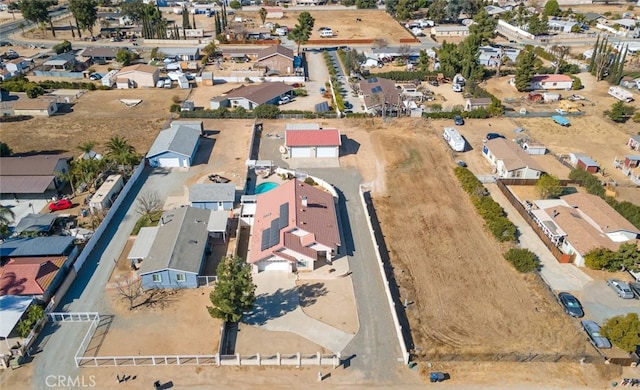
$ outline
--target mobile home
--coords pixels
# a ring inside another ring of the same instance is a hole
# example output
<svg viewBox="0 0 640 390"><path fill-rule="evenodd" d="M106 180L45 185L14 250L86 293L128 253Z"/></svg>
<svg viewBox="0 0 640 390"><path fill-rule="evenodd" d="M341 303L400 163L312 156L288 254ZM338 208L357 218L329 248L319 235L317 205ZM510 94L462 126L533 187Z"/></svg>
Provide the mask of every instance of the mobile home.
<svg viewBox="0 0 640 390"><path fill-rule="evenodd" d="M448 127L444 129L443 134L443 138L447 141L449 145L454 151L461 152L465 150L466 146L466 142L464 138L455 128Z"/></svg>
<svg viewBox="0 0 640 390"><path fill-rule="evenodd" d="M113 201L124 186L122 175L110 175L98 190L92 197L89 203L90 209L98 211L108 208L112 205Z"/></svg>
<svg viewBox="0 0 640 390"><path fill-rule="evenodd" d="M629 103L629 102L634 101L633 96L630 92L623 88L617 86L609 87L608 94L621 101Z"/></svg>
<svg viewBox="0 0 640 390"><path fill-rule="evenodd" d="M108 87L112 87L116 82L117 76L116 76L119 71L120 70L112 70L102 77L101 81L102 85Z"/></svg>

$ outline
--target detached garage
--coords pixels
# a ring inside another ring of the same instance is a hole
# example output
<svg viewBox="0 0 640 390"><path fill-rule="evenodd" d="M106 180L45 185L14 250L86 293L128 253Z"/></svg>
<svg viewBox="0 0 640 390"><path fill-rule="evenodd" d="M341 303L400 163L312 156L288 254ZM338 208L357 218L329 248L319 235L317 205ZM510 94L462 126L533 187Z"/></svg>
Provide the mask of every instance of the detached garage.
<svg viewBox="0 0 640 390"><path fill-rule="evenodd" d="M164 130L160 132L150 149L146 157L149 165L153 167L170 168L181 167L185 168L191 166L195 157L203 131L203 122L199 121L173 121L169 129Z"/></svg>
<svg viewBox="0 0 640 390"><path fill-rule="evenodd" d="M272 260L268 261L264 260L257 263L259 273L260 272L267 271L284 271L289 273L293 272L291 262L284 260Z"/></svg>
<svg viewBox="0 0 640 390"><path fill-rule="evenodd" d="M287 129L285 132L285 144L290 158L339 158L339 148L341 144L341 139L339 130L335 129L323 129L305 130Z"/></svg>

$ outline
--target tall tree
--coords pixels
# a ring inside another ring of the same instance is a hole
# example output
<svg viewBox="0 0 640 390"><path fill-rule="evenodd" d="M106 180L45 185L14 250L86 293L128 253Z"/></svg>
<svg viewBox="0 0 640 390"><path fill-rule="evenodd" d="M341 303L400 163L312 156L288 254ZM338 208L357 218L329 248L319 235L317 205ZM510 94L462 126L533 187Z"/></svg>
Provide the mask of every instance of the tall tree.
<svg viewBox="0 0 640 390"><path fill-rule="evenodd" d="M542 199L556 199L562 194L563 190L562 186L560 184L560 180L556 176L549 174L544 173L539 179L536 183L535 188L536 194Z"/></svg>
<svg viewBox="0 0 640 390"><path fill-rule="evenodd" d="M191 28L189 20L189 14L187 9L186 6L183 6L182 11L182 24L183 32L186 30Z"/></svg>
<svg viewBox="0 0 640 390"><path fill-rule="evenodd" d="M423 72L427 72L429 69L429 65L430 59L425 49L421 49L419 53L419 55L417 63L418 70Z"/></svg>
<svg viewBox="0 0 640 390"><path fill-rule="evenodd" d="M298 22L289 34L289 38L295 41L297 45L297 52L300 53L300 45L306 43L309 39L313 30L315 20L309 12L303 11L298 17Z"/></svg>
<svg viewBox="0 0 640 390"><path fill-rule="evenodd" d="M482 9L480 12L475 15L473 19L475 23L469 26L469 31L470 35L475 35L479 36L481 40L480 44L485 45L489 44L494 37L497 24L497 20L490 16L486 10Z"/></svg>
<svg viewBox="0 0 640 390"><path fill-rule="evenodd" d="M387 0L385 3L385 8L387 13L389 13L392 17L396 17L397 10L399 1L397 0Z"/></svg>
<svg viewBox="0 0 640 390"><path fill-rule="evenodd" d="M556 63L555 69L554 70L554 74L558 74L560 71L561 66L565 59L568 55L571 49L567 46L562 46L554 45L551 49L551 51L554 56Z"/></svg>
<svg viewBox="0 0 640 390"><path fill-rule="evenodd" d="M97 141L87 141L77 145L77 149L83 152L83 153L82 157L89 156L90 159L91 153L92 152L96 152L92 149L97 145Z"/></svg>
<svg viewBox="0 0 640 390"><path fill-rule="evenodd" d="M588 69L591 74L595 76L595 60L599 49L600 41L600 36L599 34L592 50L592 53Z"/></svg>
<svg viewBox="0 0 640 390"><path fill-rule="evenodd" d="M460 67L461 55L456 44L443 41L441 48L437 50L438 58L440 65L440 71L445 74L452 76L460 72L461 66Z"/></svg>
<svg viewBox="0 0 640 390"><path fill-rule="evenodd" d="M557 0L548 0L545 4L544 8L543 15L547 17L550 16L557 16L561 14L561 11Z"/></svg>
<svg viewBox="0 0 640 390"><path fill-rule="evenodd" d="M212 41L206 45L201 51L211 59L213 59L219 54L218 49L214 41Z"/></svg>
<svg viewBox="0 0 640 390"><path fill-rule="evenodd" d="M397 20L408 20L413 18L413 14L418 10L418 3L414 0L397 0L396 16Z"/></svg>
<svg viewBox="0 0 640 390"><path fill-rule="evenodd" d="M460 60L460 72L465 79L473 81L479 80L482 78L484 71L483 67L478 63L479 51L478 51L481 41L481 36L472 34L468 36L465 40L458 45L459 56Z"/></svg>
<svg viewBox="0 0 640 390"><path fill-rule="evenodd" d="M447 0L434 0L429 7L427 11L427 16L436 23L441 23L447 16Z"/></svg>
<svg viewBox="0 0 640 390"><path fill-rule="evenodd" d="M261 7L259 10L259 15L263 26L265 24L268 12L267 11L264 7Z"/></svg>
<svg viewBox="0 0 640 390"><path fill-rule="evenodd" d="M10 148L8 144L4 142L0 142L0 157L8 157L12 155L13 153L12 149Z"/></svg>
<svg viewBox="0 0 640 390"><path fill-rule="evenodd" d="M53 5L53 1L49 0L21 0L19 4L22 15L25 19L30 21L39 25L44 25L49 24L52 32L53 37L56 37L55 32L49 12L48 8Z"/></svg>
<svg viewBox="0 0 640 390"><path fill-rule="evenodd" d="M530 89L531 85L531 81L534 74L535 67L536 55L532 47L528 46L520 53L517 58L517 66L515 74L515 86L518 91L524 91Z"/></svg>
<svg viewBox="0 0 640 390"><path fill-rule="evenodd" d="M98 19L97 8L97 2L94 0L70 0L69 4L69 8L75 19L79 35L81 30L87 30L93 38L93 29Z"/></svg>
<svg viewBox="0 0 640 390"><path fill-rule="evenodd" d="M236 256L231 257L223 257L217 268L217 275L218 279L214 289L210 294L210 301L214 305L206 308L212 317L221 319L227 322L238 322L242 317L244 313L251 310L255 302L255 286L253 283L251 269L247 262Z"/></svg>
<svg viewBox="0 0 640 390"><path fill-rule="evenodd" d="M543 35L548 33L548 20L546 16L538 17L538 14L533 14L529 20L528 32L534 35Z"/></svg>
<svg viewBox="0 0 640 390"><path fill-rule="evenodd" d="M118 136L112 136L105 146L107 151L106 156L109 161L118 165L124 166L125 170L132 165L137 163L139 161L139 157L134 148L128 141L126 138Z"/></svg>

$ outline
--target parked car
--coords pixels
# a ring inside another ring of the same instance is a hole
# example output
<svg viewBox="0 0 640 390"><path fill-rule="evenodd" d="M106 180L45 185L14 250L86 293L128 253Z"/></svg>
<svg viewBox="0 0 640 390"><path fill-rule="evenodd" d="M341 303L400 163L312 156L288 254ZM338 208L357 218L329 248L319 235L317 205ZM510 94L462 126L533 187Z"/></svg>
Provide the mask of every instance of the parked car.
<svg viewBox="0 0 640 390"><path fill-rule="evenodd" d="M616 293L620 298L627 299L633 299L635 296L628 283L617 279L607 279L607 283Z"/></svg>
<svg viewBox="0 0 640 390"><path fill-rule="evenodd" d="M439 84L437 80L430 80L429 83L431 85L437 87L439 86Z"/></svg>
<svg viewBox="0 0 640 390"><path fill-rule="evenodd" d="M569 293L565 292L558 293L558 299L567 314L573 317L580 318L584 316L584 312L580 303L576 297Z"/></svg>
<svg viewBox="0 0 640 390"><path fill-rule="evenodd" d="M98 80L102 79L102 76L100 74L96 73L92 73L89 77L90 80Z"/></svg>
<svg viewBox="0 0 640 390"><path fill-rule="evenodd" d="M487 133L486 138L485 136L485 141L487 141L498 138L502 138L504 139L506 138L502 135L497 133Z"/></svg>
<svg viewBox="0 0 640 390"><path fill-rule="evenodd" d="M464 121L462 117L458 115L457 115L453 117L455 125L461 126L464 125Z"/></svg>
<svg viewBox="0 0 640 390"><path fill-rule="evenodd" d="M629 283L629 286L639 300L640 298L640 283L636 282L631 282L633 283Z"/></svg>
<svg viewBox="0 0 640 390"><path fill-rule="evenodd" d="M288 96L284 96L279 100L278 104L281 105L285 104L291 101L291 98Z"/></svg>
<svg viewBox="0 0 640 390"><path fill-rule="evenodd" d="M456 163L459 166L464 168L468 166L467 165L465 161L461 160L457 160Z"/></svg>
<svg viewBox="0 0 640 390"><path fill-rule="evenodd" d="M352 103L351 103L347 101L345 101L344 104L345 108L348 109L352 109L353 107Z"/></svg>
<svg viewBox="0 0 640 390"><path fill-rule="evenodd" d="M595 347L603 349L611 348L611 344L609 340L605 337L600 334L600 326L596 322L589 320L582 320L581 323L583 329L587 334Z"/></svg>
<svg viewBox="0 0 640 390"><path fill-rule="evenodd" d="M61 200L54 202L50 203L48 207L50 211L56 211L68 209L73 207L73 206L72 202L68 199L61 199Z"/></svg>

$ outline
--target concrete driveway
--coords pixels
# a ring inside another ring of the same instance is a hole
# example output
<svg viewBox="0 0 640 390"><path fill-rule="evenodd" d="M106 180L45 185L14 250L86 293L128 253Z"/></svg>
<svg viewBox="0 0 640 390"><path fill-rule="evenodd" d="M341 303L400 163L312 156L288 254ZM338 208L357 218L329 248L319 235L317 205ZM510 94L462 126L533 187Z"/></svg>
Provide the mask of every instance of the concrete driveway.
<svg viewBox="0 0 640 390"><path fill-rule="evenodd" d="M602 324L608 319L620 315L625 315L629 313L636 313L640 316L640 301L637 299L623 299L617 296L615 292L602 280L595 280L585 285L581 292L576 293L584 308L586 317Z"/></svg>
<svg viewBox="0 0 640 390"><path fill-rule="evenodd" d="M243 322L247 324L257 326L266 330L291 332L303 337L335 353L342 352L355 336L342 331L310 317L305 314L300 306L300 298L298 289L295 283L295 275L285 272L276 272L263 272L253 276L256 287L256 301L254 310L251 315L244 318ZM313 295L302 299L314 299ZM311 290L309 294L314 295Z"/></svg>

